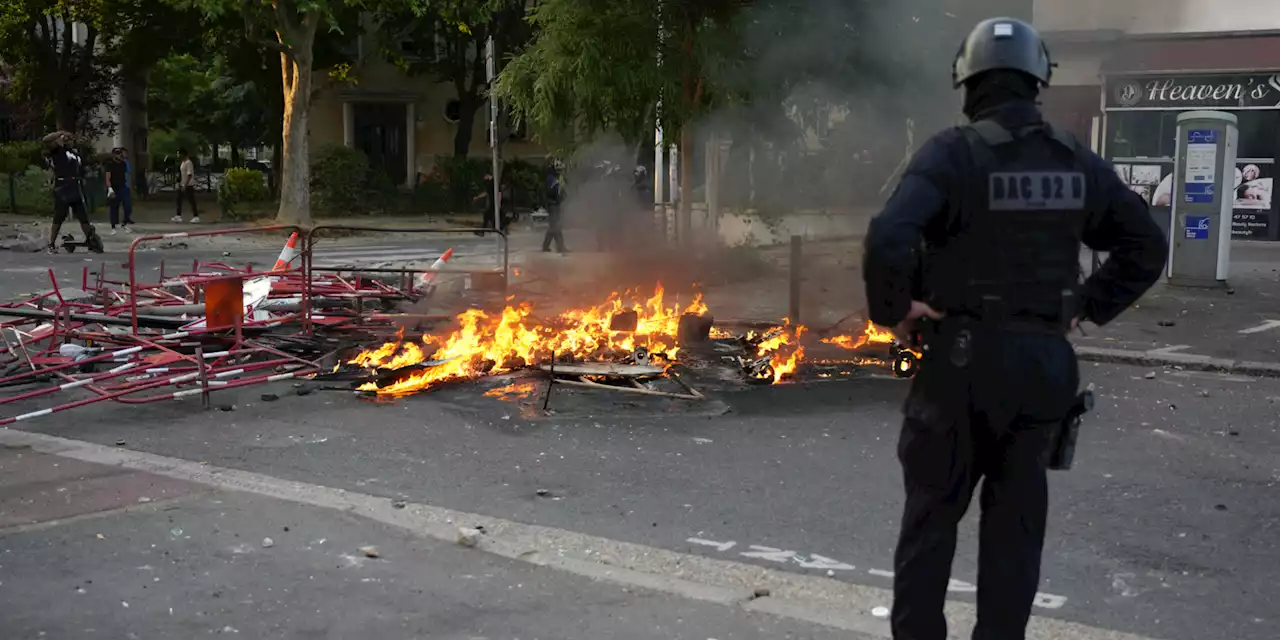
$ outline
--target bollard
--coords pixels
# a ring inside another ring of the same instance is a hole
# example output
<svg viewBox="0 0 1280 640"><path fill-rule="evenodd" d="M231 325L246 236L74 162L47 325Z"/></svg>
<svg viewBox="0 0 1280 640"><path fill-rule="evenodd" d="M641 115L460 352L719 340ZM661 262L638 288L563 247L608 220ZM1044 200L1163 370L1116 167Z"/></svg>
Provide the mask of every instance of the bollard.
<svg viewBox="0 0 1280 640"><path fill-rule="evenodd" d="M802 237L798 235L792 235L790 244L789 303L788 319L793 326L800 324L800 295L802 251Z"/></svg>

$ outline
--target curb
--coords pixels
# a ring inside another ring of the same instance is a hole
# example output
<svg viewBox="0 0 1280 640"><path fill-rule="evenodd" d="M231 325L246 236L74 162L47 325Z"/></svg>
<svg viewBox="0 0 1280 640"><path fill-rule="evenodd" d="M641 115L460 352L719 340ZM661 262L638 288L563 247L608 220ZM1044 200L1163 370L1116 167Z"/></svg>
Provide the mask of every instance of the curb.
<svg viewBox="0 0 1280 640"><path fill-rule="evenodd" d="M1280 363L1238 360L1191 354L1180 354L1154 351L1143 351L1076 346L1075 350L1079 358L1085 361L1126 364L1141 366L1176 366L1194 370L1249 375L1254 376L1280 378Z"/></svg>
<svg viewBox="0 0 1280 640"><path fill-rule="evenodd" d="M350 514L401 528L423 537L466 546L504 558L620 585L802 621L848 632L850 638L860 640L887 640L890 636L889 622L873 614L873 607L892 603L892 590L858 583L692 554L419 503L397 504L386 497L272 477L257 473L27 431L0 429L0 445L31 448L36 452L159 475L222 490L236 491ZM1146 637L1033 614L1025 636L1030 640L1155 640ZM976 623L976 606L950 598L946 605L947 619L956 628L970 628ZM466 542L463 535L477 523L484 523L478 541Z"/></svg>

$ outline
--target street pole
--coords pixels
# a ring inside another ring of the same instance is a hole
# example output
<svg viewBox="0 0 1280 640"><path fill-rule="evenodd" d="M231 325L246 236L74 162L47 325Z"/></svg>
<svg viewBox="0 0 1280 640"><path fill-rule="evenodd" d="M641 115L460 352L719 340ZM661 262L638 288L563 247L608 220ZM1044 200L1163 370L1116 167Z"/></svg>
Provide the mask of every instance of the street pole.
<svg viewBox="0 0 1280 640"><path fill-rule="evenodd" d="M665 140L662 124L663 97L660 91L657 101L655 112L654 168L652 178L654 182L654 206L655 214L660 221L664 240L669 240L669 228L666 203L666 177L664 173L665 169ZM663 46L665 39L662 27L662 3L659 2L656 7L659 26L657 35L658 39L657 62L660 74L663 63Z"/></svg>
<svg viewBox="0 0 1280 640"><path fill-rule="evenodd" d="M492 166L491 170L493 195L492 196L494 211L493 222L495 231L501 229L502 207L501 170L502 170L501 147L499 136L499 103L492 93L492 86L497 73L496 64L496 47L494 39L491 35L486 41L486 74L490 96L490 120L489 125ZM499 235L499 251L504 240Z"/></svg>

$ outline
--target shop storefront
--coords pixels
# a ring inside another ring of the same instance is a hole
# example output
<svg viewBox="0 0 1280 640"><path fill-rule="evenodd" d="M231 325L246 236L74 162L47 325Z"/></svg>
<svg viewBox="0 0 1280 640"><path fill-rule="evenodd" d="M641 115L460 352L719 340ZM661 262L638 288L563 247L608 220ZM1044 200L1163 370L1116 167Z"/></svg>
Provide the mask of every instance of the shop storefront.
<svg viewBox="0 0 1280 640"><path fill-rule="evenodd" d="M1164 226L1168 226L1176 144L1176 119L1179 113L1197 110L1223 110L1237 115L1239 126L1232 234L1238 239L1280 240L1280 213L1272 196L1280 155L1280 71L1263 72L1121 75L1105 77L1103 155L1112 161L1123 180L1151 204L1154 216Z"/></svg>

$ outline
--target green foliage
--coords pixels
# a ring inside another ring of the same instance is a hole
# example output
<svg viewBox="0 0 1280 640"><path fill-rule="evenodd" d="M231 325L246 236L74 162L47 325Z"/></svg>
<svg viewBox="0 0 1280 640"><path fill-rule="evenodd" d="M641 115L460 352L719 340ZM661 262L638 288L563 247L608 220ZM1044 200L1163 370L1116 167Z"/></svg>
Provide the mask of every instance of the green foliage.
<svg viewBox="0 0 1280 640"><path fill-rule="evenodd" d="M264 174L255 170L240 168L230 168L225 171L218 193L218 201L224 218L232 220L242 219L246 211L245 205L271 201L271 196Z"/></svg>
<svg viewBox="0 0 1280 640"><path fill-rule="evenodd" d="M522 160L515 159L506 162L503 172L503 180L512 187L512 196L517 206L532 208L542 207L548 205L549 197L546 183L547 167Z"/></svg>
<svg viewBox="0 0 1280 640"><path fill-rule="evenodd" d="M491 172L491 160L483 158L453 157L437 157L431 174L428 178L428 182L435 182L444 198L442 212L458 212L474 210L477 206L474 200L475 196L485 191L486 183L483 178Z"/></svg>
<svg viewBox="0 0 1280 640"><path fill-rule="evenodd" d="M14 195L19 212L40 214L50 212L53 207L53 201L51 188L52 178L52 173L40 166L30 166L14 177Z"/></svg>
<svg viewBox="0 0 1280 640"><path fill-rule="evenodd" d="M0 173L20 173L30 166L44 166L44 147L43 143L36 141L20 141L0 144Z"/></svg>
<svg viewBox="0 0 1280 640"><path fill-rule="evenodd" d="M319 149L312 164L311 189L314 203L317 208L331 214L343 214L364 213L370 167L367 157L360 150L337 144L332 144Z"/></svg>
<svg viewBox="0 0 1280 640"><path fill-rule="evenodd" d="M178 167L178 150L184 148L194 155L203 147L198 136L186 131L179 131L175 132L160 130L151 133L149 138L150 152L153 162L152 168L159 171L176 171Z"/></svg>

